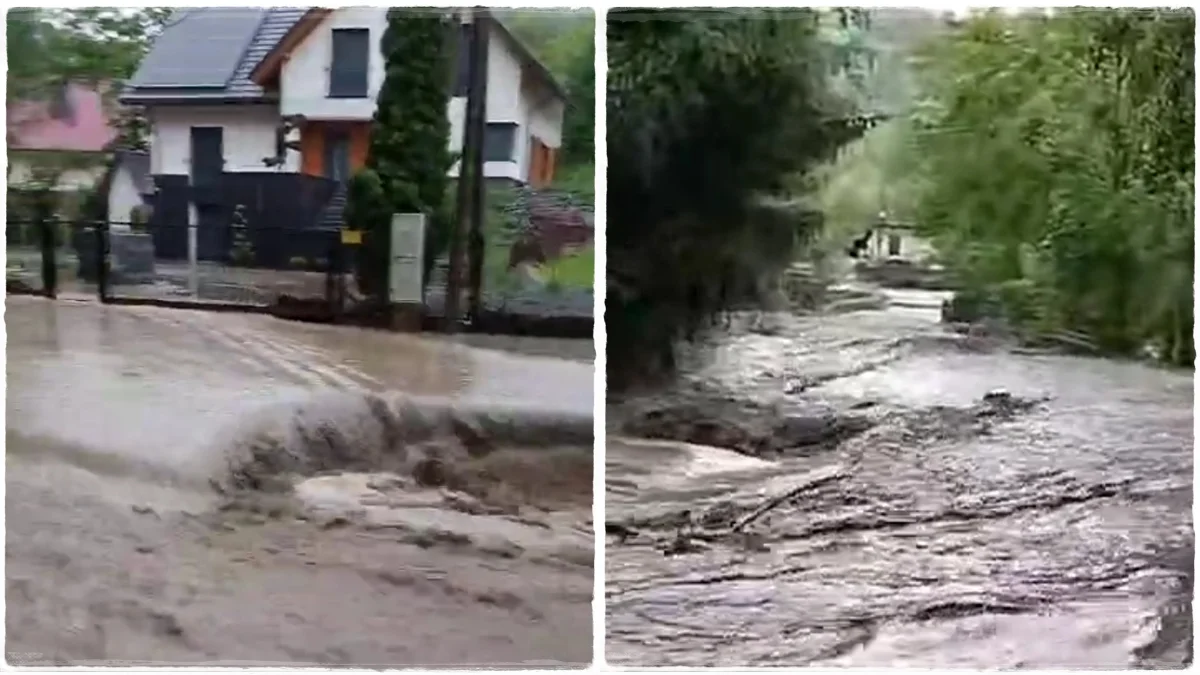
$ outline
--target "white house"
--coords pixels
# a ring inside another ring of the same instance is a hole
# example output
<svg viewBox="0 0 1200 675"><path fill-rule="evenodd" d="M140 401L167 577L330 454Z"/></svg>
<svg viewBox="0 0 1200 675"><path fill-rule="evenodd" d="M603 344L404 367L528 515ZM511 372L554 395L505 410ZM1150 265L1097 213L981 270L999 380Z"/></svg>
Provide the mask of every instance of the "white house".
<svg viewBox="0 0 1200 675"><path fill-rule="evenodd" d="M133 210L146 204L146 198L152 187L149 176L150 161L148 153L131 151L116 151L108 184L108 218L113 224L114 229L123 228L133 223L134 217Z"/></svg>
<svg viewBox="0 0 1200 675"><path fill-rule="evenodd" d="M866 258L875 261L893 260L922 261L932 256L935 250L930 242L919 235L915 226L910 224L892 222L882 219L871 231L866 244Z"/></svg>
<svg viewBox="0 0 1200 675"><path fill-rule="evenodd" d="M179 10L158 38L121 96L122 103L144 106L151 124L150 172L155 176L190 177L193 184L207 176L226 173L287 172L344 180L366 161L371 121L386 67L379 46L387 24L387 7L347 7L335 9L309 8L196 8ZM493 21L489 44L486 111L485 176L538 185L551 181L561 138L566 95L550 73L499 21ZM450 148L461 151L465 111L465 58L462 54L458 71L460 83L447 109L451 124ZM288 119L288 139L299 143L276 163L277 134Z"/></svg>

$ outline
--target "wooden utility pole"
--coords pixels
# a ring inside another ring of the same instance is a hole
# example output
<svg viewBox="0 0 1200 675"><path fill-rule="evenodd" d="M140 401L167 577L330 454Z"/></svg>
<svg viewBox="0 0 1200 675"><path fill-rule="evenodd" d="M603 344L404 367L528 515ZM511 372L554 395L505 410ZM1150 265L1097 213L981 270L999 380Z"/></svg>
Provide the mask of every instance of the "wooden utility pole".
<svg viewBox="0 0 1200 675"><path fill-rule="evenodd" d="M477 7L474 11L475 28L472 42L469 89L466 117L466 126L471 129L476 142L471 148L470 154L464 157L464 162L469 162L472 198L470 212L470 224L468 240L469 273L469 315L472 321L478 321L482 307L482 279L484 252L483 222L486 204L486 179L484 175L484 157L487 117L486 112L489 41L490 28L493 21L489 9Z"/></svg>
<svg viewBox="0 0 1200 675"><path fill-rule="evenodd" d="M449 249L449 270L444 307L445 313L443 330L449 334L458 331L463 278L464 234L469 228L473 190L471 176L472 163L469 159L483 142L482 136L471 122L472 101L478 97L474 90L476 80L474 64L477 59L479 27L478 19L480 10L464 10L458 21L470 28L466 32L467 40L459 40L456 52L456 59L461 57L462 50L466 50L468 66L467 105L459 164L455 216L450 234ZM456 78L458 68L456 62L454 68ZM452 89L453 96L458 93Z"/></svg>

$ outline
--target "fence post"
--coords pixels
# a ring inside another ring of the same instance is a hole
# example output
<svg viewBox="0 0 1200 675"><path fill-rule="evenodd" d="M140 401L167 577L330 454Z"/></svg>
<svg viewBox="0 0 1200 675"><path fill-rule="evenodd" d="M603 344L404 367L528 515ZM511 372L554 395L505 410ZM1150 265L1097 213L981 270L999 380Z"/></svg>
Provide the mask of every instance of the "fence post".
<svg viewBox="0 0 1200 675"><path fill-rule="evenodd" d="M96 238L96 274L99 298L102 303L107 303L109 296L109 252L110 248L109 229L107 221L94 221L93 227Z"/></svg>
<svg viewBox="0 0 1200 675"><path fill-rule="evenodd" d="M188 270L189 288L192 298L199 298L199 279L198 256L198 225L194 224L189 221L188 225L187 234Z"/></svg>
<svg viewBox="0 0 1200 675"><path fill-rule="evenodd" d="M56 298L57 292L56 237L46 209L39 205L35 213L35 226L40 237L43 285L46 296L50 298Z"/></svg>

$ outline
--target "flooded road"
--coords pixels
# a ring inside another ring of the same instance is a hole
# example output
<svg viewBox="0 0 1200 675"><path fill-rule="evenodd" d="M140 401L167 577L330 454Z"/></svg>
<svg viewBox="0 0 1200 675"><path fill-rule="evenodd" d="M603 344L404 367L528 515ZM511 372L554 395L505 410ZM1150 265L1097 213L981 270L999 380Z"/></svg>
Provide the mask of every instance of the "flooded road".
<svg viewBox="0 0 1200 675"><path fill-rule="evenodd" d="M945 333L937 323L938 297L909 292L898 308L821 317L772 317L770 331L736 330L693 356L690 378L671 396L610 406L610 426L623 415L627 435L659 435L664 441L609 436L606 482L609 541L606 550L607 658L612 664L1018 668L1087 667L1178 667L1191 661L1194 540L1192 516L1193 384L1191 374L1114 361L1018 353ZM771 444L753 436L761 431L803 440ZM706 412L730 428L694 423Z"/></svg>
<svg viewBox="0 0 1200 675"><path fill-rule="evenodd" d="M589 345L528 339L452 341L281 321L261 316L122 307L9 296L7 300L7 657L13 663L336 664L372 665L579 664L590 662L592 565L591 504L592 368Z"/></svg>

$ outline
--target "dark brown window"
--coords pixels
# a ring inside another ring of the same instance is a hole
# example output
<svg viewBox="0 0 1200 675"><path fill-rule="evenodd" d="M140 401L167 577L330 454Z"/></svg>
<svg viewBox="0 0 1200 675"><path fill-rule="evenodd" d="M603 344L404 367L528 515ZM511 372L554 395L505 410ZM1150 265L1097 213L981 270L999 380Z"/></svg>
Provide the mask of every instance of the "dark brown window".
<svg viewBox="0 0 1200 675"><path fill-rule="evenodd" d="M369 29L333 29L332 34L332 54L330 67L329 94L330 98L364 98L368 96L368 81L370 57L369 51Z"/></svg>

